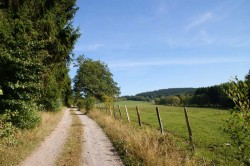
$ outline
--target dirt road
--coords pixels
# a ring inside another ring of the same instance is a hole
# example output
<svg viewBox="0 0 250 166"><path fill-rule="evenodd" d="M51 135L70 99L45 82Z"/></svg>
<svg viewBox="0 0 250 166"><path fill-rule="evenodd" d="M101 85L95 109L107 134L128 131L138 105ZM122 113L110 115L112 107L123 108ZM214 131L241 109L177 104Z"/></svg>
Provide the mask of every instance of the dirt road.
<svg viewBox="0 0 250 166"><path fill-rule="evenodd" d="M56 161L56 160L63 148L63 146L65 142L68 135L68 132L72 122L72 118L69 111L71 109L66 109L64 113L64 116L55 129L42 143L39 148L35 151L27 158L22 162L21 161L20 166L53 166Z"/></svg>
<svg viewBox="0 0 250 166"><path fill-rule="evenodd" d="M91 119L88 116L76 111L76 114L78 114L84 126L84 142L83 146L84 150L82 155L84 161L84 165L89 166L122 166L123 164L120 158L116 152L110 141L99 126Z"/></svg>
<svg viewBox="0 0 250 166"><path fill-rule="evenodd" d="M110 141L99 126L91 119L87 116L78 111L75 111L81 120L84 126L84 131L83 138L84 136L83 148L82 161L81 165L90 166L122 166L123 164L117 153L115 151ZM70 115L70 109L66 109L63 117L53 132L41 143L40 147L36 150L27 158L18 165L23 166L51 166L55 165L55 163L63 148L65 143L68 136L68 132L72 123L72 115Z"/></svg>

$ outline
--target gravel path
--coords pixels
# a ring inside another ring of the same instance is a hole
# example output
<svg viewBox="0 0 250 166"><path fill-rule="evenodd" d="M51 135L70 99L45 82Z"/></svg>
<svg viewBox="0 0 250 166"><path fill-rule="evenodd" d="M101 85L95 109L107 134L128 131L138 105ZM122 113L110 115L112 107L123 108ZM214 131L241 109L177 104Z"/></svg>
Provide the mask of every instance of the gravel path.
<svg viewBox="0 0 250 166"><path fill-rule="evenodd" d="M87 116L82 114L81 112L76 111L84 126L84 141L83 148L84 150L82 155L84 161L84 165L89 166L123 166L123 164L121 160L112 145L110 141L99 126L98 126L96 122L95 122Z"/></svg>
<svg viewBox="0 0 250 166"><path fill-rule="evenodd" d="M21 161L20 166L51 166L55 163L58 156L62 150L65 142L68 135L68 132L72 122L72 115L71 117L69 110L71 109L66 109L64 113L64 116L50 136L47 137L42 143L39 148L35 151L27 158L22 162Z"/></svg>

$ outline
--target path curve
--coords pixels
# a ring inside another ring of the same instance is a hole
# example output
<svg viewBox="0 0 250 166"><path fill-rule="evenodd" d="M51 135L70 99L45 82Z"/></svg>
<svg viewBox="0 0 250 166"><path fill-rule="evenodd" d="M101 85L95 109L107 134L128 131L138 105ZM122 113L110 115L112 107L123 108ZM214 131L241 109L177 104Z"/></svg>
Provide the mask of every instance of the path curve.
<svg viewBox="0 0 250 166"><path fill-rule="evenodd" d="M41 143L40 147L36 150L27 158L22 162L18 165L23 166L51 166L55 165L56 160L60 153L63 149L64 146L63 146L66 141L68 134L68 132L72 122L72 117L70 114L69 108L64 110L64 114L62 119L52 133Z"/></svg>
<svg viewBox="0 0 250 166"><path fill-rule="evenodd" d="M123 164L119 156L112 145L110 141L102 130L97 124L97 123L87 116L78 111L76 111L84 126L84 137L83 152L82 156L84 161L84 165L89 166L123 166Z"/></svg>

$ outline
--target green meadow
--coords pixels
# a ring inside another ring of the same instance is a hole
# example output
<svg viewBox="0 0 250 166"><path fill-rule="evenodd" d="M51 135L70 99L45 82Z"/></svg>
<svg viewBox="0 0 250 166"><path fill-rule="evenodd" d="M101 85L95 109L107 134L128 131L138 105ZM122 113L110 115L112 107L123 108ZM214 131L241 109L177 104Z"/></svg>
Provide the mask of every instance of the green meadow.
<svg viewBox="0 0 250 166"><path fill-rule="evenodd" d="M195 155L198 158L205 158L206 160L223 163L232 159L233 148L228 144L230 140L227 135L222 131L225 125L225 121L229 115L228 110L221 109L215 108L207 108L187 107L188 115L191 128L192 129L193 139L195 146ZM156 112L156 106L158 106L160 111L161 118L163 125L165 133L169 133L174 135L177 139L185 143L179 146L187 146L188 148L188 143L189 139L188 135L188 131L184 114L184 108L182 107L156 105L152 103L145 102L129 101L114 102L116 115L118 117L119 113L117 105L119 105L121 109L122 117L123 121L127 121L125 110L124 106L126 105L128 110L131 121L133 125L137 126L138 123L136 110L136 106L138 106L141 116L142 125L151 127L156 129L160 131L159 125Z"/></svg>

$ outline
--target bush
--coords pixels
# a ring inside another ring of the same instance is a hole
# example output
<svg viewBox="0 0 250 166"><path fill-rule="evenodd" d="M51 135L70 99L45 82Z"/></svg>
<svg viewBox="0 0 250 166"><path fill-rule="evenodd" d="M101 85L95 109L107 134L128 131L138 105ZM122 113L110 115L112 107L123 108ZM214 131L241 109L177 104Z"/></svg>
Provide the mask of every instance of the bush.
<svg viewBox="0 0 250 166"><path fill-rule="evenodd" d="M16 127L10 122L9 122L11 118L12 117L16 116L16 113L11 113L10 111L6 111L6 113L0 116L0 151L3 150L4 150L4 146L15 146L17 143L16 139L16 135L18 131Z"/></svg>
<svg viewBox="0 0 250 166"><path fill-rule="evenodd" d="M231 111L231 115L227 121L227 127L225 130L229 135L232 141L234 147L235 146L236 147L235 154L236 159L242 162L247 165L250 165L250 112L250 106L249 108L250 102L248 97L248 93L249 87L246 82L240 81L236 78L236 79L232 81L232 85L227 92L229 97L235 104L235 108Z"/></svg>
<svg viewBox="0 0 250 166"><path fill-rule="evenodd" d="M76 104L79 110L79 111L85 107L85 102L83 98L79 99L78 99Z"/></svg>
<svg viewBox="0 0 250 166"><path fill-rule="evenodd" d="M12 124L18 128L23 129L30 129L35 127L40 124L41 118L36 110L39 109L33 104L23 103L23 107L17 111L12 112L8 121L12 123ZM14 115L16 116L13 116Z"/></svg>
<svg viewBox="0 0 250 166"><path fill-rule="evenodd" d="M104 97L103 95L102 101L104 101L105 107L109 109L111 109L112 104L113 106L114 98L113 97L105 95Z"/></svg>
<svg viewBox="0 0 250 166"><path fill-rule="evenodd" d="M93 110L93 109L95 105L95 100L97 100L93 97L87 97L85 100L85 109L88 111Z"/></svg>

